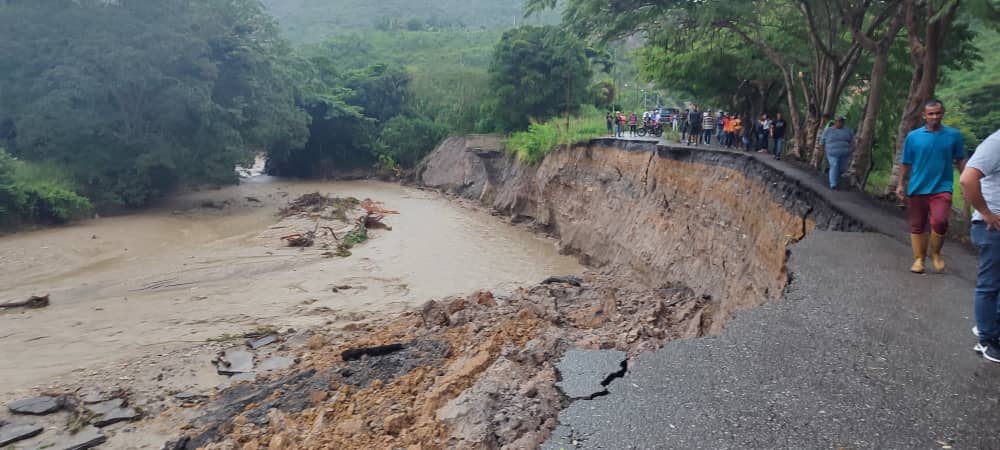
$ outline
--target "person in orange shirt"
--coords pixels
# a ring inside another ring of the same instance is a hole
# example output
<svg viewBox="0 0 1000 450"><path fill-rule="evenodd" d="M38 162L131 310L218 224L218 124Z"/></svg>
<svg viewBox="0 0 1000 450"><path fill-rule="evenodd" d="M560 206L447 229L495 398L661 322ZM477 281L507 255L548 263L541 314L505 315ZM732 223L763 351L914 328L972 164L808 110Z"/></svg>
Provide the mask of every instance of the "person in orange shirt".
<svg viewBox="0 0 1000 450"><path fill-rule="evenodd" d="M723 139L719 144L727 147L731 147L733 139L733 132L734 118L730 114L726 114L723 118Z"/></svg>
<svg viewBox="0 0 1000 450"><path fill-rule="evenodd" d="M734 144L735 145L739 146L738 140L741 135L743 127L741 118L737 115L734 115L732 119L732 133L729 142L728 148L732 148Z"/></svg>

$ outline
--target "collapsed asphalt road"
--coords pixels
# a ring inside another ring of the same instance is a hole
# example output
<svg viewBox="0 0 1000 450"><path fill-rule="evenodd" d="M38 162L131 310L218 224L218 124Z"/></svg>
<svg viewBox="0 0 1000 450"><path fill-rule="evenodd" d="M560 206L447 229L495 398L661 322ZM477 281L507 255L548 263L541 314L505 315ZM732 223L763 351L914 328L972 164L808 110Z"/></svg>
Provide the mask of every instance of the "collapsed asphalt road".
<svg viewBox="0 0 1000 450"><path fill-rule="evenodd" d="M740 314L728 322L721 336L675 341L657 351L638 356L626 376L609 385L609 395L574 403L560 414L560 426L544 447L625 449L870 448L890 449L941 448L1000 449L1000 435L990 432L1000 416L1000 365L987 362L971 351L975 341L968 330L972 325L972 285L953 274L912 275L907 270L909 249L887 236L868 233L816 232L792 247L789 270L794 278L783 299ZM971 271L971 255L953 245L948 251L955 257L949 272Z"/></svg>

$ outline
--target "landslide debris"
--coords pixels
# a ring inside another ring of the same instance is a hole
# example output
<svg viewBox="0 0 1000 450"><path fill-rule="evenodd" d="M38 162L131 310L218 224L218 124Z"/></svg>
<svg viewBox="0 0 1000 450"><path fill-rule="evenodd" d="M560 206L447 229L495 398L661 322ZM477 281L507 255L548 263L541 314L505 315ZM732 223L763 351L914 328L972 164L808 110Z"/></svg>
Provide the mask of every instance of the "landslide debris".
<svg viewBox="0 0 1000 450"><path fill-rule="evenodd" d="M503 296L481 291L469 296L429 302L419 309L376 325L351 325L347 336L331 342L318 335L298 355L299 365L283 378L256 384L243 383L223 391L202 418L192 423L191 432L168 447L178 449L360 449L383 448L433 449L440 448L535 448L555 429L558 412L571 401L555 386L560 377L554 365L568 349L616 349L632 355L657 348L670 339L701 335L707 328L713 302L682 285L668 285L653 289L627 281L633 278L590 272L579 279L553 280Z"/></svg>
<svg viewBox="0 0 1000 450"><path fill-rule="evenodd" d="M358 199L351 197L344 198L332 197L317 192L313 192L299 196L290 202L287 206L280 209L279 214L282 217L289 217L302 214L320 215L325 216L326 220L338 220L344 222L348 221L347 214L361 203Z"/></svg>
<svg viewBox="0 0 1000 450"><path fill-rule="evenodd" d="M350 249L368 239L368 229L393 229L384 222L385 216L400 213L397 211L387 209L383 203L369 199L361 201L352 197L343 198L327 196L318 192L314 192L297 197L278 211L283 220L277 228L291 228L299 231L279 237L290 247L298 247L302 248L318 246L327 251L322 254L328 257L347 257L351 255ZM349 228L335 229L333 221L351 225ZM356 211L364 211L363 215L354 215ZM351 221L349 214L357 218Z"/></svg>

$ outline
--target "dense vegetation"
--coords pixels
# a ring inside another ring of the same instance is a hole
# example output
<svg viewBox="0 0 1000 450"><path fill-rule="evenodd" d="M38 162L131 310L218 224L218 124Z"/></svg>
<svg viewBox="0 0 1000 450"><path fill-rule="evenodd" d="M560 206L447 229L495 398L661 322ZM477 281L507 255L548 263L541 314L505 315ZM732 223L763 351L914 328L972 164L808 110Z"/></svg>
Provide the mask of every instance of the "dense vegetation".
<svg viewBox="0 0 1000 450"><path fill-rule="evenodd" d="M939 94L946 103L962 113L965 127L980 141L1000 128L1000 76L996 75L1000 72L1000 32L976 22L974 29L978 34L972 43L980 52L980 60L971 67L946 72Z"/></svg>
<svg viewBox="0 0 1000 450"><path fill-rule="evenodd" d="M234 182L233 164L250 161L257 149L299 145L306 135L307 116L294 105L285 58L289 51L270 20L254 1L208 0L201 2L174 0L112 4L98 0L11 0L0 4L0 28L4 45L0 46L0 134L12 156L65 170L74 187L102 207L143 205L182 182ZM61 191L52 189L37 191L42 195L61 195Z"/></svg>
<svg viewBox="0 0 1000 450"><path fill-rule="evenodd" d="M263 0L268 9L279 21L286 34L294 43L317 43L343 33L373 30L389 31L499 30L526 24L542 25L558 22L558 14L551 13L529 19L524 18L522 0L445 0L425 1L403 0L386 0L375 2L364 2L353 0Z"/></svg>
<svg viewBox="0 0 1000 450"><path fill-rule="evenodd" d="M516 131L528 128L529 118L540 121L588 103L606 105L614 101L617 85L605 86L591 76L593 63L604 77L611 67L607 52L591 48L553 27L525 27L504 33L488 21L508 13L495 8L520 8L520 2L467 1L456 7L476 11L472 22L445 26L428 10L415 8L431 16L410 16L414 5L379 5L393 14L389 19L340 27L326 26L330 37L294 47L285 40L274 19L257 0L165 0L160 2L89 0L2 0L0 8L0 146L7 148L0 159L0 226L36 222L63 222L88 213L148 205L183 184L237 182L233 166L250 162L256 154L267 153L270 174L317 177L344 170L377 168L393 173L414 165L447 134L477 131ZM295 17L302 20L321 16L304 2ZM396 17L425 17L421 26L400 25ZM277 12L289 3L271 3Z"/></svg>

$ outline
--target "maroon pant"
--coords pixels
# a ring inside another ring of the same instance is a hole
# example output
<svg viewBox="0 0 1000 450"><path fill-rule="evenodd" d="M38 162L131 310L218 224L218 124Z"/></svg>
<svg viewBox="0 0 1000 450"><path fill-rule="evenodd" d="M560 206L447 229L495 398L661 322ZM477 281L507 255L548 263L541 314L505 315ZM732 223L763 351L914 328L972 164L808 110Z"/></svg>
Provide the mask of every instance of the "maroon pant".
<svg viewBox="0 0 1000 450"><path fill-rule="evenodd" d="M952 193L948 192L942 192L928 195L920 195L910 196L908 201L907 218L911 234L921 234L927 232L928 216L932 231L940 235L944 235L948 227L948 220L952 203Z"/></svg>

